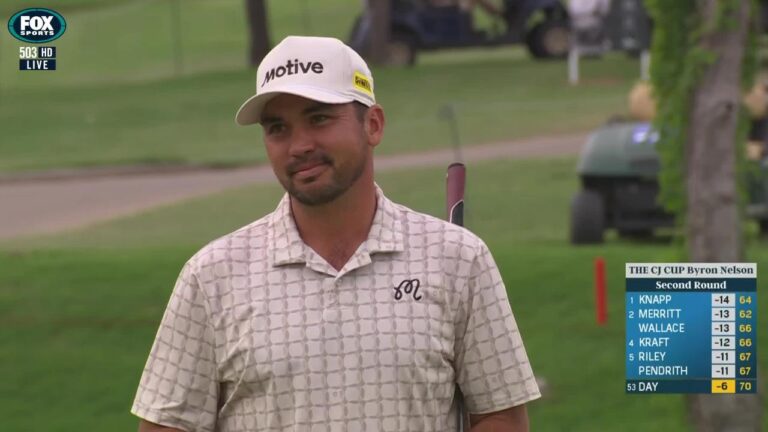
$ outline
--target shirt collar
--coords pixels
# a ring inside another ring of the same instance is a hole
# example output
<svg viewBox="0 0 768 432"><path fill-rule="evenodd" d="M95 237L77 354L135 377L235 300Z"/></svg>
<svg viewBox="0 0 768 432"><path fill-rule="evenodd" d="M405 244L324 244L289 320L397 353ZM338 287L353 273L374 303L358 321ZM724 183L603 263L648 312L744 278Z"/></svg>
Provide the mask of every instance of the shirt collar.
<svg viewBox="0 0 768 432"><path fill-rule="evenodd" d="M290 200L287 192L280 201L275 211L270 215L268 237L268 250L271 255L271 260L274 265L282 265L300 263L306 263L306 246L301 238L290 210Z"/></svg>
<svg viewBox="0 0 768 432"><path fill-rule="evenodd" d="M272 265L277 266L291 264L306 263L309 255L309 248L302 240L291 212L289 195L286 193L269 219L269 237L268 244ZM359 250L369 255L382 252L399 252L404 250L404 235L400 218L401 212L397 205L385 196L379 186L375 185L377 200L377 207L367 239Z"/></svg>
<svg viewBox="0 0 768 432"><path fill-rule="evenodd" d="M385 196L379 186L375 185L377 197L377 208L365 245L369 253L384 252L399 252L404 250L404 236L402 226L401 217L402 213L399 207Z"/></svg>

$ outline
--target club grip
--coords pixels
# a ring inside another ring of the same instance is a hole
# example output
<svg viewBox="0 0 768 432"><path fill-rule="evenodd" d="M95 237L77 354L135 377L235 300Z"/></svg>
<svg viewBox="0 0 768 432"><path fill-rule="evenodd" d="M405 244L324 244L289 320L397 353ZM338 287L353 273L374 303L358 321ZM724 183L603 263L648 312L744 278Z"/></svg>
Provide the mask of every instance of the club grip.
<svg viewBox="0 0 768 432"><path fill-rule="evenodd" d="M446 180L447 216L449 222L462 226L464 225L464 200L466 173L465 165L461 163L452 163L447 170Z"/></svg>

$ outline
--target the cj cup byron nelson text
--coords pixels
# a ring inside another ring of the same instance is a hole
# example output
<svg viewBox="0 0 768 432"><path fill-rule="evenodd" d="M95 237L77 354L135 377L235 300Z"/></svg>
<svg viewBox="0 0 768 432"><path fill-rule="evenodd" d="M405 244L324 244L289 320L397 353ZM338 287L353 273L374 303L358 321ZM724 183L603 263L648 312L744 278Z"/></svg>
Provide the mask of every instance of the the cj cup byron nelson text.
<svg viewBox="0 0 768 432"><path fill-rule="evenodd" d="M626 270L627 277L638 278L654 278L661 276L667 278L720 277L736 278L740 277L751 278L756 277L756 266L751 263L698 263L694 264L682 263L626 263Z"/></svg>

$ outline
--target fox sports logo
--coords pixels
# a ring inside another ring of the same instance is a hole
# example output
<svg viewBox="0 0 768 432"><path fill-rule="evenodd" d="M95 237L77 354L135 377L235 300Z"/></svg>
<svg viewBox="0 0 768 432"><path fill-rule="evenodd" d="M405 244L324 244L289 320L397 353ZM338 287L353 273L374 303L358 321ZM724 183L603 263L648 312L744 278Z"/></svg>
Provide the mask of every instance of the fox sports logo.
<svg viewBox="0 0 768 432"><path fill-rule="evenodd" d="M20 41L31 43L46 43L58 39L64 32L66 28L66 23L62 15L50 9L40 8L30 8L18 12L11 17L8 23L8 28L11 35Z"/></svg>

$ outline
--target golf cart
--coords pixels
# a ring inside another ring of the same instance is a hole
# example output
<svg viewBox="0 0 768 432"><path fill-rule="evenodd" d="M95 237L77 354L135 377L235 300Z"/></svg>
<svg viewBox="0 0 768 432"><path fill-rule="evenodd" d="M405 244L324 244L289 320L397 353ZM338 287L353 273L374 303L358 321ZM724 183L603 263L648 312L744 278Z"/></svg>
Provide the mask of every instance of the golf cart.
<svg viewBox="0 0 768 432"><path fill-rule="evenodd" d="M569 49L569 21L567 12L560 0L504 0L503 5L503 18L505 29L493 35L474 27L471 12L463 10L458 6L431 6L429 0L391 0L390 23L390 63L394 65L414 65L418 51L466 47L478 47L525 43L533 56L537 58L565 58ZM349 46L365 56L371 37L372 17L364 11L356 20L349 38Z"/></svg>
<svg viewBox="0 0 768 432"><path fill-rule="evenodd" d="M651 236L656 228L673 226L674 218L657 203L659 188L657 177L660 169L660 161L655 147L659 136L647 122L627 121L609 121L591 135L581 154L577 170L583 188L572 198L570 218L570 239L573 244L601 243L606 229L616 228L620 236L643 237ZM748 162L752 165L747 176L748 196L747 216L757 220L762 234L768 233L768 159L762 150L758 157Z"/></svg>

